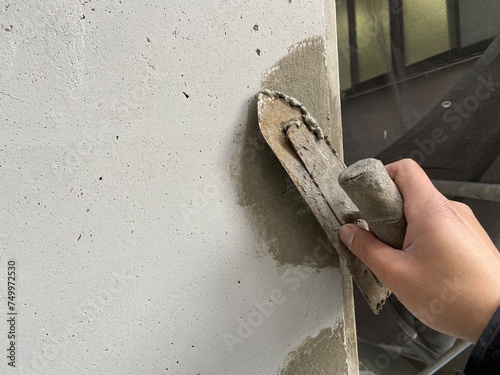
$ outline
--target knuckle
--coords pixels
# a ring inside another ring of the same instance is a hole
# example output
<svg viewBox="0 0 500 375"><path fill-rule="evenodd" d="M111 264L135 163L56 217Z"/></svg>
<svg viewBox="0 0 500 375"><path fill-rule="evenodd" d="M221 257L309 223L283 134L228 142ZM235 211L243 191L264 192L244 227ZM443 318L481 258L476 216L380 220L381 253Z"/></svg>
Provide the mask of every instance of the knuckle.
<svg viewBox="0 0 500 375"><path fill-rule="evenodd" d="M443 202L441 208L445 213L449 215L449 217L455 217L455 218L472 213L472 211L467 205L460 202L452 201L446 199L446 202Z"/></svg>
<svg viewBox="0 0 500 375"><path fill-rule="evenodd" d="M433 202L437 209L439 209L445 212L450 212L454 211L454 207L451 201L444 196L440 193L436 192L433 197Z"/></svg>
<svg viewBox="0 0 500 375"><path fill-rule="evenodd" d="M452 205L456 207L455 208L464 213L470 214L473 213L472 209L466 204L465 204L461 202L452 202Z"/></svg>
<svg viewBox="0 0 500 375"><path fill-rule="evenodd" d="M410 158L405 158L400 161L402 167L406 169L419 168L420 168L420 165L414 160Z"/></svg>

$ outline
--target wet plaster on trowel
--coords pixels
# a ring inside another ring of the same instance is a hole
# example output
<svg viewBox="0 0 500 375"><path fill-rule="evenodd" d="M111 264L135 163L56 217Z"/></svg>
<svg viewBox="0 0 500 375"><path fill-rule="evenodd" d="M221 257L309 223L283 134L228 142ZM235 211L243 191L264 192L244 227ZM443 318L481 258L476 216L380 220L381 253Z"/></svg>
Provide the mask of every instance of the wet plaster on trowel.
<svg viewBox="0 0 500 375"><path fill-rule="evenodd" d="M235 140L242 147L236 155L238 168L234 177L238 181L239 203L248 209L250 219L262 241L266 243L269 252L279 265L306 265L318 268L339 266L338 255L328 240L323 230L297 190L288 175L266 143L259 130L257 116L257 102L254 98L249 105L248 121L245 130ZM325 40L319 36L306 40L291 48L288 54L277 62L262 79L262 88L283 92L299 100L316 119L326 134L330 134L332 123L328 110L330 101L325 56ZM340 147L341 140L332 137L332 147Z"/></svg>
<svg viewBox="0 0 500 375"><path fill-rule="evenodd" d="M325 135L324 130L320 126L318 122L301 102L300 103L297 99L278 91L274 91L267 89L263 89L261 93L271 98L278 98L292 106L299 109L302 115L302 122L315 134L318 139L325 139L328 141L327 137ZM291 120L283 125L283 131L287 131L290 126L301 126L301 122L297 120Z"/></svg>
<svg viewBox="0 0 500 375"><path fill-rule="evenodd" d="M279 373L279 375L296 375L313 374L315 375L348 374L348 363L345 359L340 361L338 358L346 358L348 354L339 356L342 351L346 351L346 347L343 341L343 330L342 323L335 328L326 328L320 331L316 337L310 337L304 340L302 344L295 350L290 353L287 357L286 363Z"/></svg>

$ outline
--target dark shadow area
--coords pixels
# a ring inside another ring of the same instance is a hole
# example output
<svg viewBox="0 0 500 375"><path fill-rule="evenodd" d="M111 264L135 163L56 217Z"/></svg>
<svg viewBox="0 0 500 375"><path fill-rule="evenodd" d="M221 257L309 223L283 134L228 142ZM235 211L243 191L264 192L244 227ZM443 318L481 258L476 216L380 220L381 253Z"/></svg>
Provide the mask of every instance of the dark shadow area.
<svg viewBox="0 0 500 375"><path fill-rule="evenodd" d="M436 104L432 110L409 131L376 157L386 164L406 157L416 160L424 169L430 177L436 179L460 181L479 181L500 154L500 112L498 104L500 100L500 38L497 38L480 59L448 93Z"/></svg>

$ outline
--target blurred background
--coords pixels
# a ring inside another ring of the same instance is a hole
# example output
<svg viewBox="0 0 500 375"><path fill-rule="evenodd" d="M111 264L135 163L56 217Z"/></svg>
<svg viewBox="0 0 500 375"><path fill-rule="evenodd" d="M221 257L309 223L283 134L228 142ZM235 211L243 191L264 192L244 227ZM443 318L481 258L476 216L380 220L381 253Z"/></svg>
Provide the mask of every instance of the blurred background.
<svg viewBox="0 0 500 375"><path fill-rule="evenodd" d="M362 158L376 157L387 163L406 157L415 159L437 183L450 188L445 195L469 204L498 247L500 243L500 203L495 199L500 179L500 41L495 39L500 31L500 0L337 0L338 34L345 160L348 165ZM419 323L394 297L379 316L373 316L358 293L356 300L359 348L362 374L455 374L455 369L463 369L471 348L467 344L433 331ZM433 370L424 370L442 360Z"/></svg>

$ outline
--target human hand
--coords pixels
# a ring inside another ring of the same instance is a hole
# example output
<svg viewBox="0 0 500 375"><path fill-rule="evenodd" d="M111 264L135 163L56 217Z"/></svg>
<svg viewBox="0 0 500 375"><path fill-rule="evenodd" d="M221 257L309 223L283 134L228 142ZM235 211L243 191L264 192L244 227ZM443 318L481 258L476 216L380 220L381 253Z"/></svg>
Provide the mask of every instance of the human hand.
<svg viewBox="0 0 500 375"><path fill-rule="evenodd" d="M404 199L404 210L408 225L402 251L396 250L377 239L373 234L354 224L345 224L340 231L340 237L343 243L370 268L373 272L419 320L434 329L475 343L478 338L500 304L500 254L467 205L449 200L439 193L425 173L415 161L406 159L386 166L387 171L398 187Z"/></svg>

